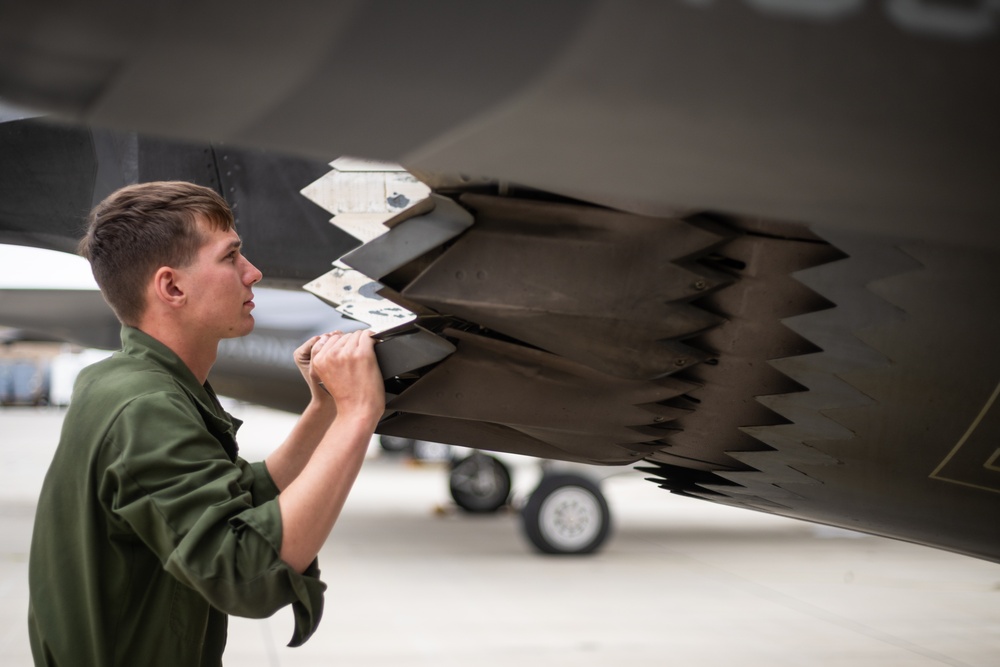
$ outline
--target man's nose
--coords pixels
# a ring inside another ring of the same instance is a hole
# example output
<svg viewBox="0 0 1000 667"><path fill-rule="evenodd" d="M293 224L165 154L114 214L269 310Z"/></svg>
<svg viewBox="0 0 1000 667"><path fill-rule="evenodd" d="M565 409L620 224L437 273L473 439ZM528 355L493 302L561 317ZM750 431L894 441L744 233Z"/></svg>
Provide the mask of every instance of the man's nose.
<svg viewBox="0 0 1000 667"><path fill-rule="evenodd" d="M246 262L247 265L245 275L246 284L251 285L255 284L261 280L263 276L262 272L248 260Z"/></svg>

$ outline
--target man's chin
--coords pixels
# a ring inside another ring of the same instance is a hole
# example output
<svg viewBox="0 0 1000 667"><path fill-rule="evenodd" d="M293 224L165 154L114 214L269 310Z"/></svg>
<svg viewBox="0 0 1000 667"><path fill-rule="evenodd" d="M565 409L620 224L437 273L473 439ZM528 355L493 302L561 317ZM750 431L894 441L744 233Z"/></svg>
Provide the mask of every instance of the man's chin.
<svg viewBox="0 0 1000 667"><path fill-rule="evenodd" d="M255 321L252 315L247 315L247 320L243 323L241 327L232 329L226 338L236 338L245 336L253 332L255 325Z"/></svg>

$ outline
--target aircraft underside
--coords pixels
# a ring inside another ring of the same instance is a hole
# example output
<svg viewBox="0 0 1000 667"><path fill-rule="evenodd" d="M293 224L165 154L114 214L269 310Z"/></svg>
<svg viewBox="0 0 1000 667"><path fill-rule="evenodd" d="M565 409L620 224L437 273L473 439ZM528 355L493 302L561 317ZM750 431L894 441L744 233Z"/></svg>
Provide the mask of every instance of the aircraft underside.
<svg viewBox="0 0 1000 667"><path fill-rule="evenodd" d="M655 482L675 493L941 546L988 558L1000 558L998 526L980 513L985 498L1000 493L995 400L1000 363L983 353L1000 332L993 310L1000 279L995 256L926 242L909 243L852 232L817 231L806 225L703 213L680 218L651 218L534 192L481 187L443 189L387 223L388 231L343 257L331 274L310 286L318 295L383 328L379 350L390 396L379 433L570 461L614 465L639 463Z"/></svg>

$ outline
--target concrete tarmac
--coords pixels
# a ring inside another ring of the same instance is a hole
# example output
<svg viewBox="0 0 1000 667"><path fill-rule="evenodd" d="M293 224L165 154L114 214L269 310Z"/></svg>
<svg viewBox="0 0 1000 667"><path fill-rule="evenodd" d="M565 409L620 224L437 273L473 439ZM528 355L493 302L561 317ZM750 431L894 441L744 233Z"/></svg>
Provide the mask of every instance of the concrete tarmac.
<svg viewBox="0 0 1000 667"><path fill-rule="evenodd" d="M266 620L232 619L226 664L253 667L338 665L412 667L532 667L683 664L785 667L805 665L904 667L942 665L987 667L1000 665L1000 566L936 550L672 496L631 472L602 482L614 519L613 534L601 552L589 557L554 557L535 554L522 536L516 512L471 517L452 507L444 464L416 465L372 452L341 519L320 557L327 591L325 616L316 635L302 648L286 648L293 624L287 609ZM58 435L62 410L0 408L0 666L31 665L26 633L27 561L35 498ZM292 425L290 415L240 405L231 410L246 421L240 440L245 458L263 457ZM514 480L536 474L532 465L518 465Z"/></svg>

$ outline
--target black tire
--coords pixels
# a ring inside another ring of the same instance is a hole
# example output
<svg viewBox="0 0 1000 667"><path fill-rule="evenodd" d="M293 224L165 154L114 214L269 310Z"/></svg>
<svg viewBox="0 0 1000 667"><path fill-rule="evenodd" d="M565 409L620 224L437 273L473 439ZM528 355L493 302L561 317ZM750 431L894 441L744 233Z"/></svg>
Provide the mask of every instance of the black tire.
<svg viewBox="0 0 1000 667"><path fill-rule="evenodd" d="M544 477L531 495L522 512L522 526L528 538L536 549L546 554L579 555L593 553L604 543L610 532L611 520L609 507L597 484L586 478L575 475L554 475Z"/></svg>
<svg viewBox="0 0 1000 667"><path fill-rule="evenodd" d="M452 498L461 509L473 513L490 513L495 512L507 504L511 491L511 478L507 467L495 457L477 451L453 464L449 478L449 487Z"/></svg>
<svg viewBox="0 0 1000 667"><path fill-rule="evenodd" d="M386 435L379 435L379 442L381 447L385 452L394 454L409 453L413 451L414 445L414 440L412 439Z"/></svg>

